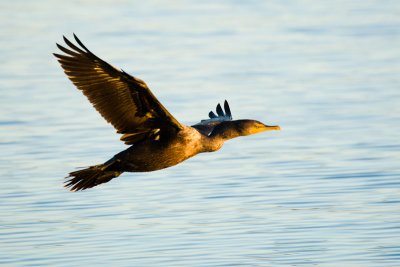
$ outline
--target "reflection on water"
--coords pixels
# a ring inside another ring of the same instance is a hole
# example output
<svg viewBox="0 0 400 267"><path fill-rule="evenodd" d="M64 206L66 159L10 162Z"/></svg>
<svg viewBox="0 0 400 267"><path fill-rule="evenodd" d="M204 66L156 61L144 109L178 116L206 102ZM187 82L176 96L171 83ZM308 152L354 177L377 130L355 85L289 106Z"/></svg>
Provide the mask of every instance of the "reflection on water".
<svg viewBox="0 0 400 267"><path fill-rule="evenodd" d="M396 1L336 1L320 3L303 0L286 2L253 1L249 2L172 1L168 4L156 0L140 3L104 1L98 3L74 1L61 4L50 1L12 2L1 9L1 47L0 136L2 185L0 189L0 264L7 266L93 266L97 264L119 266L397 266L400 259L399 174L400 145L399 36L399 6ZM282 126L283 130L230 141L218 153L202 154L174 168L146 174L126 174L107 184L85 192L71 193L62 188L62 178L75 167L92 165L103 161L124 148L111 126L107 125L84 98L67 80L51 54L56 48L54 43L74 31L98 55L129 72L143 78L172 113L184 123L195 123L206 116L209 110L226 98L230 101L234 118L252 118Z"/></svg>

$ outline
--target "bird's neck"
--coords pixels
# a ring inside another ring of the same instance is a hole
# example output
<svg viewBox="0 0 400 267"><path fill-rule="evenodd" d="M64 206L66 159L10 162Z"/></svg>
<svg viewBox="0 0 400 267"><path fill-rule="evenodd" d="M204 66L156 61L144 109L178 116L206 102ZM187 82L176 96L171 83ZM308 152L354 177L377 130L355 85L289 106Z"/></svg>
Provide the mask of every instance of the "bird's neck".
<svg viewBox="0 0 400 267"><path fill-rule="evenodd" d="M205 152L212 152L216 151L220 149L224 143L225 140L221 138L218 136L205 136L204 139L203 144L203 148Z"/></svg>
<svg viewBox="0 0 400 267"><path fill-rule="evenodd" d="M230 121L228 121L220 124L216 126L210 134L209 137L212 139L216 140L220 140L223 142L240 136L239 132L236 128L234 123Z"/></svg>
<svg viewBox="0 0 400 267"><path fill-rule="evenodd" d="M224 127L222 125L218 125L218 126L214 128L210 135L205 138L207 139L205 142L207 150L208 151L215 151L221 148L225 141L241 136L239 134L234 128Z"/></svg>

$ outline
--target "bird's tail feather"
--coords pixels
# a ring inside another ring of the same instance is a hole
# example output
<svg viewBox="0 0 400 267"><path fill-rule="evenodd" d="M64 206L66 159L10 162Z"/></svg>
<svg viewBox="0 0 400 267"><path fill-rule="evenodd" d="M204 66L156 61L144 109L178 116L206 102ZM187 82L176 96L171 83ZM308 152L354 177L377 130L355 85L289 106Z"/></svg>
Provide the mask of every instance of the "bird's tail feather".
<svg viewBox="0 0 400 267"><path fill-rule="evenodd" d="M117 177L123 172L119 171L107 170L105 169L109 166L105 164L101 164L97 165L91 166L85 169L80 170L69 173L69 177L66 177L65 187L70 188L71 191L75 191L84 190L98 185L102 183L106 183L112 179Z"/></svg>

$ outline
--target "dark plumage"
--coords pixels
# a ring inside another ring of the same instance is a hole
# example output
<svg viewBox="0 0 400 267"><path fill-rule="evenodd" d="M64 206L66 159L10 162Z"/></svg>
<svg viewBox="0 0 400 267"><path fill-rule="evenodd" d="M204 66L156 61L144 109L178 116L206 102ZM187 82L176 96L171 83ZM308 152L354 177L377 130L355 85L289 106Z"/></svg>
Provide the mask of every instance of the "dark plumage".
<svg viewBox="0 0 400 267"><path fill-rule="evenodd" d="M211 111L209 115L210 119L204 120L197 124L190 126L180 124L157 99L143 81L115 68L95 55L85 47L79 39L74 35L79 47L63 37L68 49L58 44L58 48L67 55L54 54L58 60L68 77L74 84L86 96L96 109L107 121L113 125L119 134L123 134L121 140L131 147L119 153L103 164L92 166L86 169L70 172L66 185L73 191L82 190L107 182L125 172L149 172L173 166L199 153L217 151L225 141L233 138L270 130L280 130L279 126L269 126L254 120L232 120L231 112L227 101L224 102L224 110L219 103L216 109L217 114Z"/></svg>

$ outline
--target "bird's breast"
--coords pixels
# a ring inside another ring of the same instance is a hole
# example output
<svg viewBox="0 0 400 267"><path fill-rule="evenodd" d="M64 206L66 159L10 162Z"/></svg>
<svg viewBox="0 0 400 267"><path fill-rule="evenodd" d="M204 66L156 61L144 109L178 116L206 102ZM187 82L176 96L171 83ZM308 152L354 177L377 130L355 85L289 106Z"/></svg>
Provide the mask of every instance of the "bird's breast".
<svg viewBox="0 0 400 267"><path fill-rule="evenodd" d="M125 151L115 156L123 161L126 171L147 172L167 168L176 165L189 158L194 156L199 153L208 151L204 149L204 138L198 131L190 127L186 127L178 133L167 141L163 140L157 141L150 141L135 145L134 145Z"/></svg>

